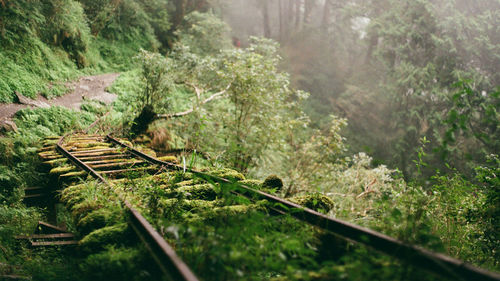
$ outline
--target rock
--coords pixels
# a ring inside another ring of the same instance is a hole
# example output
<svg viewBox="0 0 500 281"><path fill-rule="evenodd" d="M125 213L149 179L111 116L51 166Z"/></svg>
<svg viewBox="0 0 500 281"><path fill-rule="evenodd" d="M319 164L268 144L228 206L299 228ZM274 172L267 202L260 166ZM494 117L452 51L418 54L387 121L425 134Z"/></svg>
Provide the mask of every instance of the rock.
<svg viewBox="0 0 500 281"><path fill-rule="evenodd" d="M19 103L36 107L45 108L49 108L50 106L46 103L42 101L34 100L31 99L24 96L18 92L16 91L15 93L17 97Z"/></svg>
<svg viewBox="0 0 500 281"><path fill-rule="evenodd" d="M18 132L18 129L15 123L11 120L0 120L0 132L9 132L11 131Z"/></svg>
<svg viewBox="0 0 500 281"><path fill-rule="evenodd" d="M85 91L89 91L90 90L89 86L85 85L80 85L79 88L85 90Z"/></svg>

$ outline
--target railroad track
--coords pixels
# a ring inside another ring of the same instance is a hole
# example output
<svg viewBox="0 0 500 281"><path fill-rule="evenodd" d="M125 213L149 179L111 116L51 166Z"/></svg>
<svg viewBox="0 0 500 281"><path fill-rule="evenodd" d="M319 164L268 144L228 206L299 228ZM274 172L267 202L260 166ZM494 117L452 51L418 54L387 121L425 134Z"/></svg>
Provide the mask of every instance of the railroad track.
<svg viewBox="0 0 500 281"><path fill-rule="evenodd" d="M41 150L40 155L46 162L52 165L67 163L54 169L50 172L58 174L61 180L68 181L88 174L112 189L114 179L130 177L131 172L142 174L154 174L160 170L189 172L197 178L213 184L218 184L222 187L231 185L231 193L253 200L265 200L271 203L266 205L270 212L279 215L290 215L297 219L313 226L341 237L349 241L361 244L441 276L461 280L500 280L500 275L470 265L462 261L415 246L407 244L385 235L353 224L329 217L321 213L239 182L216 175L187 168L168 161L168 158L155 158L146 151L140 151L132 147L130 143L108 136L74 134L55 139L49 140ZM198 280L196 276L182 260L178 257L173 249L144 217L120 194L119 197L129 214L129 223L136 234L145 245L163 274L172 280Z"/></svg>

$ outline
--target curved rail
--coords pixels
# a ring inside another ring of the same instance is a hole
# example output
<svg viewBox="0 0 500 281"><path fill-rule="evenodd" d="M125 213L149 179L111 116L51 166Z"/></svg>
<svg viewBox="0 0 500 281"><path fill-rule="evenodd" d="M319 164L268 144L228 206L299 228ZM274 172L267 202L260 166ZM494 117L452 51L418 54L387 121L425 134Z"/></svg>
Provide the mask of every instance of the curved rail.
<svg viewBox="0 0 500 281"><path fill-rule="evenodd" d="M442 276L456 278L459 280L469 280L474 281L478 280L499 281L500 275L471 265L460 260L441 254L432 252L423 248L408 244L378 232L350 223L337 219L329 217L310 209L270 194L252 188L243 184L198 171L186 168L156 159L121 142L107 134L107 139L111 142L125 148L132 154L149 162L166 168L172 170L182 171L183 170L189 171L199 177L209 181L233 185L245 192L253 195L260 199L265 199L274 204L273 209L277 209L281 213L287 213L296 218L312 225L331 232L341 236L348 240L360 243L399 259L409 262L419 267Z"/></svg>
<svg viewBox="0 0 500 281"><path fill-rule="evenodd" d="M198 279L185 263L178 257L173 249L141 214L136 210L132 206L128 201L123 198L119 197L126 207L126 209L130 214L129 218L132 228L151 254L162 273L171 280L198 281ZM109 187L112 187L111 183L104 178L93 169L87 165L63 147L62 144L64 139L67 135L60 137L55 149L71 161L76 166L82 169Z"/></svg>

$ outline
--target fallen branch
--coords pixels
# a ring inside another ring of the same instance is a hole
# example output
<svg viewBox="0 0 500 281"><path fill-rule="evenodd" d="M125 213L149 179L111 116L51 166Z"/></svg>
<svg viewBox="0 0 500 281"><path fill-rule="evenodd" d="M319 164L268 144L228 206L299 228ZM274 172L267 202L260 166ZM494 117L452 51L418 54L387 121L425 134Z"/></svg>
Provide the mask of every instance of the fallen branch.
<svg viewBox="0 0 500 281"><path fill-rule="evenodd" d="M371 183L366 186L365 186L364 190L366 190L360 194L356 196L356 199L358 199L366 195L367 194L372 193L377 191L371 189L371 188L377 181L376 177Z"/></svg>
<svg viewBox="0 0 500 281"><path fill-rule="evenodd" d="M181 117L189 114L195 111L195 107L192 107L192 108L185 111L171 114L157 114L156 117L158 119L167 119ZM229 84L225 89L219 92L215 93L200 103L199 106L203 105L211 101L221 98L227 91L230 88L231 84ZM194 86L195 90L198 98L199 100L200 94L200 89Z"/></svg>

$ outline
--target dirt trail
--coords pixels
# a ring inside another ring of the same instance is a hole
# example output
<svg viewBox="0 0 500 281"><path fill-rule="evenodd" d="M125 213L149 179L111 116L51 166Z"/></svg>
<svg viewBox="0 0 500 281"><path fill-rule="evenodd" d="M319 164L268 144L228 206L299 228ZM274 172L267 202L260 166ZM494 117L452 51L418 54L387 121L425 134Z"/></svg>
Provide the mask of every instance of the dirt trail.
<svg viewBox="0 0 500 281"><path fill-rule="evenodd" d="M99 75L82 77L78 80L65 84L72 90L66 95L49 100L42 96L38 96L37 101L45 103L51 106L61 106L77 110L79 109L83 99L95 99L108 104L114 101L118 97L114 94L109 93L105 91L106 87L110 86L119 75L119 73L110 73L108 74L103 74ZM23 104L18 104L12 103L10 104L0 104L0 121L5 120L10 118L19 110L30 106Z"/></svg>

